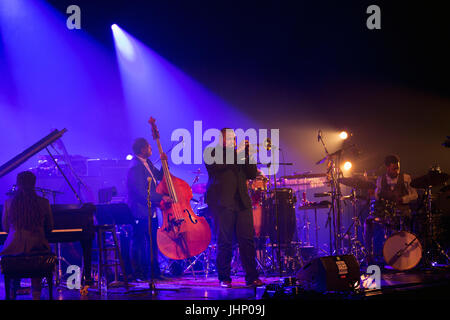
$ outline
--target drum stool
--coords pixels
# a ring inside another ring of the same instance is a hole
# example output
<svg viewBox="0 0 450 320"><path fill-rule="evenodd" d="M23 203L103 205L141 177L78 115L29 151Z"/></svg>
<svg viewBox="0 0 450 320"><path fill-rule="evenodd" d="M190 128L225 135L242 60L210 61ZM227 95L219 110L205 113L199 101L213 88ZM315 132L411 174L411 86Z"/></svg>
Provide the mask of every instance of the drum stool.
<svg viewBox="0 0 450 320"><path fill-rule="evenodd" d="M107 276L106 273L107 267L113 267L114 273L114 282L107 285L112 286L119 283L118 279L119 275L118 267L120 266L121 271L123 276L124 284L127 292L129 289L128 278L122 257L120 250L118 239L116 231L116 225L112 224L106 224L104 225L96 225L95 227L97 235L97 249L92 249L98 252L98 262L93 264L97 265L98 274L97 272L98 279L97 277L98 288L100 291L100 282L102 278ZM112 235L113 242L108 242L105 237L108 233ZM115 252L114 253L114 259L109 259L107 253L111 251Z"/></svg>

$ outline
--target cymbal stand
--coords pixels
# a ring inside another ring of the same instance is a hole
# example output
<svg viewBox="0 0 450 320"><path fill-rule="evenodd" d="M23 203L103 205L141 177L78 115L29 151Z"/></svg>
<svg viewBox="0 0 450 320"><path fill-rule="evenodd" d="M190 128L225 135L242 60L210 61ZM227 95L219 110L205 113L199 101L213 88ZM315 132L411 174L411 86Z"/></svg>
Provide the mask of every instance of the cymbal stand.
<svg viewBox="0 0 450 320"><path fill-rule="evenodd" d="M303 238L302 240L298 235L299 240L302 242L302 245L309 246L311 245L310 238L310 227L311 221L310 223L309 218L306 210L304 210L303 213L303 223L302 230L303 228L304 240ZM306 197L306 177L305 180L305 186L303 187L301 205L302 206L308 205L309 202Z"/></svg>
<svg viewBox="0 0 450 320"><path fill-rule="evenodd" d="M334 234L334 252L338 255L342 253L342 246L341 223L341 193L339 180L341 173L339 168L340 156L339 152L337 161L331 157L329 160L329 171L331 178L331 188L332 206Z"/></svg>
<svg viewBox="0 0 450 320"><path fill-rule="evenodd" d="M209 245L207 249L200 254L195 257L195 258L190 264L184 271L183 273L187 273L190 268L191 269L195 280L196 278L196 274L194 269L194 265L202 258L203 258L203 262L202 264L203 268L203 272L206 280L208 277L210 267L212 258L211 259L212 254L213 246Z"/></svg>
<svg viewBox="0 0 450 320"><path fill-rule="evenodd" d="M450 262L450 258L439 243L434 239L433 213L432 212L432 187L433 186L429 185L426 191L427 196L426 201L427 201L426 210L428 226L426 241L425 264L429 267L434 267L436 263L436 258L438 258L434 255L433 244L437 250L442 256L446 258L447 262Z"/></svg>
<svg viewBox="0 0 450 320"><path fill-rule="evenodd" d="M333 236L332 217L332 212L333 208L331 205L330 208L327 214L327 218L325 226L325 228L329 228L329 255L333 255Z"/></svg>
<svg viewBox="0 0 450 320"><path fill-rule="evenodd" d="M266 235L265 230L261 230L261 234L255 237L256 249L256 260L257 264L262 271L264 275L267 275L267 271L266 264L267 260L269 260L271 264L273 263L268 252L267 245L268 240L269 241L270 237ZM268 203L269 196L267 190L263 191L260 203L262 211L262 218L264 222L266 219L267 211L269 210ZM265 225L265 223L262 224Z"/></svg>
<svg viewBox="0 0 450 320"><path fill-rule="evenodd" d="M347 235L350 239L351 246L350 249L350 253L354 255L357 260L361 263L366 257L367 253L364 247L358 238L359 231L361 226L360 218L362 211L362 209L358 215L356 206L357 204L356 190L353 187L350 199L351 199L353 215L352 219L352 223L349 227L347 231L345 232L344 237ZM353 227L353 235L354 236L350 237L350 232Z"/></svg>
<svg viewBox="0 0 450 320"><path fill-rule="evenodd" d="M322 133L319 129L318 139L322 144L326 153L326 157L320 161L315 164L320 164L327 160L328 171L327 172L329 177L331 177L330 186L331 184L331 196L332 204L331 209L333 221L332 221L334 230L334 253L339 255L342 251L341 238L341 194L339 179L342 174L340 170L340 160L343 149L338 150L332 154L329 153L323 140ZM330 246L330 252L333 251Z"/></svg>

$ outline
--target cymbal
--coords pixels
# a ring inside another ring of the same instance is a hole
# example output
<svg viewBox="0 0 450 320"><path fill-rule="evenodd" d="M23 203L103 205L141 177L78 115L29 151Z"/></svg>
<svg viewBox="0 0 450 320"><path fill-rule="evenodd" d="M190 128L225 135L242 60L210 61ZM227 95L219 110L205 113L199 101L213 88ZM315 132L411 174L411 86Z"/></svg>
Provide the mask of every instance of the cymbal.
<svg viewBox="0 0 450 320"><path fill-rule="evenodd" d="M197 183L191 186L193 193L200 194L202 194L206 193L206 183Z"/></svg>
<svg viewBox="0 0 450 320"><path fill-rule="evenodd" d="M202 169L199 169L195 171L193 171L191 172L197 175L205 175L205 173L200 170Z"/></svg>
<svg viewBox="0 0 450 320"><path fill-rule="evenodd" d="M429 187L430 186L438 186L444 184L450 177L450 175L436 170L430 170L427 174L412 180L411 185L414 188L425 189Z"/></svg>
<svg viewBox="0 0 450 320"><path fill-rule="evenodd" d="M285 179L293 179L310 178L325 177L328 175L325 173L310 173L308 174L302 174L286 176L283 176L280 178Z"/></svg>
<svg viewBox="0 0 450 320"><path fill-rule="evenodd" d="M350 177L348 178L341 178L340 181L341 184L357 189L374 189L376 188L376 184L370 181L359 178L356 178Z"/></svg>

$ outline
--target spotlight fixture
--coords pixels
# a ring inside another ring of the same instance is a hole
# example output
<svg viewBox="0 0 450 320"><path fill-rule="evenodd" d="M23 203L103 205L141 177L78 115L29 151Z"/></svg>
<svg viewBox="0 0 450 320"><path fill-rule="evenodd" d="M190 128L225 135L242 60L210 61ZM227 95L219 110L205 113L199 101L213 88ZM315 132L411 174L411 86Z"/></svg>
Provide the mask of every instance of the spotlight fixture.
<svg viewBox="0 0 450 320"><path fill-rule="evenodd" d="M126 160L132 160L133 159L133 155L129 154L126 156Z"/></svg>
<svg viewBox="0 0 450 320"><path fill-rule="evenodd" d="M343 140L346 140L348 137L349 136L347 132L345 131L343 131L339 133L339 137Z"/></svg>
<svg viewBox="0 0 450 320"><path fill-rule="evenodd" d="M135 51L133 45L130 40L127 34L116 24L112 24L111 27L114 39L116 45L117 51L130 61L133 61L135 58Z"/></svg>
<svg viewBox="0 0 450 320"><path fill-rule="evenodd" d="M352 168L352 163L350 161L346 161L343 166L344 170L348 171L349 170Z"/></svg>

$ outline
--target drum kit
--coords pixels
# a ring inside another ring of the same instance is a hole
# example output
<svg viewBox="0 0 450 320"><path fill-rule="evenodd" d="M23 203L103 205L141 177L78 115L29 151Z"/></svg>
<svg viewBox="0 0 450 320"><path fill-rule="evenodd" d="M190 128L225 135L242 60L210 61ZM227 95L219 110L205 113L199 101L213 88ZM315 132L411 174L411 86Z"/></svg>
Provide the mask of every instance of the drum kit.
<svg viewBox="0 0 450 320"><path fill-rule="evenodd" d="M411 187L424 192L424 196L417 201L416 209L412 210L409 204L400 204L383 199L369 201L369 218L383 228L384 238L382 253L385 264L397 270L403 271L415 268L422 261L421 266L426 268L436 266L438 261L442 261L448 264L450 259L443 246L437 241L435 230L438 226L435 218L440 215L449 215L450 212L434 203L431 192L432 188L441 186L450 179L449 175L441 172L438 168L433 168L426 174L412 180ZM359 179L350 179L343 178L340 182L355 189L375 189L374 183ZM361 262L371 263L367 260L369 252L362 246L360 252L355 251L352 240L351 249L346 253L352 253ZM415 231L419 223L424 232L419 234ZM443 187L440 192L445 191L447 187ZM354 235L358 232L355 227Z"/></svg>

